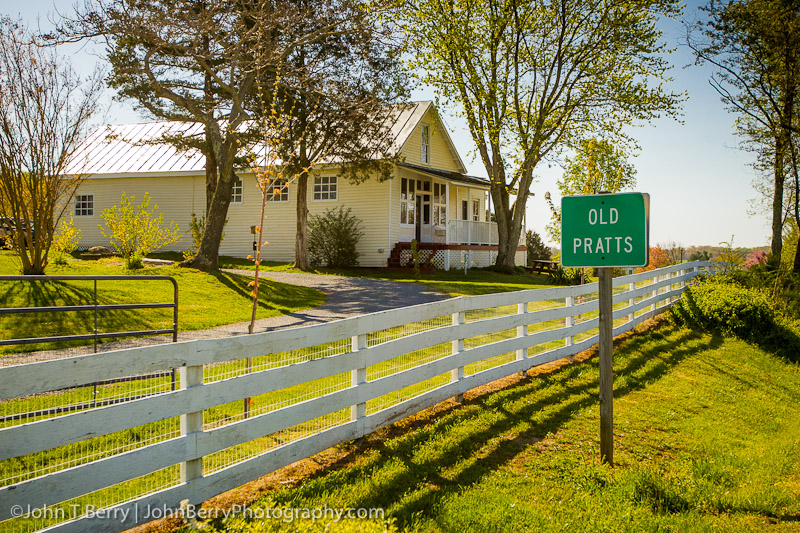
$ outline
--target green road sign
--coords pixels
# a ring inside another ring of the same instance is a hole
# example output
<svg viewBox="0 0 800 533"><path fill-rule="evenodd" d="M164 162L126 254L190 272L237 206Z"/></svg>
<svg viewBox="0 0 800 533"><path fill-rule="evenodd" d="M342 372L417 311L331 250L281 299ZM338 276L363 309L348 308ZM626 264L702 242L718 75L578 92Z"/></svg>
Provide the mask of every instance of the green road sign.
<svg viewBox="0 0 800 533"><path fill-rule="evenodd" d="M623 267L646 266L649 261L649 193L617 193L562 197L562 250L561 259L564 267Z"/></svg>

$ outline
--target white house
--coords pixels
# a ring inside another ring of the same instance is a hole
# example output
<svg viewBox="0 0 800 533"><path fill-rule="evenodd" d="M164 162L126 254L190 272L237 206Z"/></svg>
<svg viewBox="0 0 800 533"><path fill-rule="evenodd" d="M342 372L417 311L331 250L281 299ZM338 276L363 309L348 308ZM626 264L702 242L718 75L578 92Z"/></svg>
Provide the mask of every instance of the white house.
<svg viewBox="0 0 800 533"><path fill-rule="evenodd" d="M486 266L492 263L497 251L497 227L490 219L489 184L487 180L466 175L464 165L432 103L427 101L395 107L390 125L394 146L405 160L394 167L392 179L381 182L374 178L355 185L340 177L334 165L320 165L313 170L309 183L308 206L312 215L340 205L347 207L362 221L363 236L359 244L360 265L373 267L406 264L410 258L410 242L416 238L426 259L439 268L463 268L465 261L474 266ZM101 127L79 147L69 173L89 175L76 192L73 211L75 226L82 231L81 248L109 243L99 229L101 211L119 203L122 193L135 196L138 203L147 191L166 220L174 220L185 235L166 250L183 251L191 246L190 223L192 212L201 215L205 208L205 159L199 152L180 153L167 143L152 144L167 132L188 134L202 130L199 124L162 122ZM252 227L259 223L261 196L253 173L247 169L238 171L220 254L240 257L252 254L253 245ZM295 192L290 185L283 193L268 202L264 229L269 245L262 250L264 260L293 261L295 232ZM524 246L519 246L516 264L525 264Z"/></svg>

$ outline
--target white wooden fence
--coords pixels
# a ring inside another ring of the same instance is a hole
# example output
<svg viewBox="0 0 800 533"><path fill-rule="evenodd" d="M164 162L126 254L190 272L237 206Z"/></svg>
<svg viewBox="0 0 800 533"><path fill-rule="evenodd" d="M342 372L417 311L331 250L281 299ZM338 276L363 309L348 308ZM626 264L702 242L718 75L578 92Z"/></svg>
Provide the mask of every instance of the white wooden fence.
<svg viewBox="0 0 800 533"><path fill-rule="evenodd" d="M178 508L185 499L195 504L337 444L356 438L488 382L581 352L597 342L597 284L465 297L360 316L329 323L247 336L166 344L0 368L0 400L8 409L25 409L29 401L58 401L59 394L98 382L178 367L181 388L157 390L134 399L122 397L118 403L0 428L0 466L19 459L35 465L44 475L7 475L0 493L0 522L0 528L18 531L52 527L60 531L120 531L147 521L144 509ZM709 264L694 262L614 279L614 335L621 333L662 311L683 292L686 282ZM180 424L160 437L106 451L99 460L81 450L80 443L120 435L131 441L129 432L179 418ZM301 387L314 382L313 390L236 417L207 422L214 408ZM139 483L158 472L167 472L158 483ZM230 361L249 362L233 372ZM209 460L233 449L221 463ZM106 507L105 513L85 514L94 507ZM108 496L113 487L124 487ZM74 454L74 460L58 459Z"/></svg>

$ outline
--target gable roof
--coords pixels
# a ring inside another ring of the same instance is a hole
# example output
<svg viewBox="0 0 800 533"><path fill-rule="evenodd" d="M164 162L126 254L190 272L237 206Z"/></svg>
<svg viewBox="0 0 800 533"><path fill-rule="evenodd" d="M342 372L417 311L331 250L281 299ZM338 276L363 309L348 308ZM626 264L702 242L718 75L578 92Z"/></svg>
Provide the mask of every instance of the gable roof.
<svg viewBox="0 0 800 533"><path fill-rule="evenodd" d="M158 141L170 136L198 136L203 134L202 124L185 122L152 122L132 124L102 126L89 135L76 150L65 173L89 175L93 177L113 176L162 176L196 174L203 174L205 170L205 157L197 150L178 151L172 144ZM429 101L394 105L386 120L390 134L392 149L397 153L402 149L421 120L434 105ZM446 130L442 127L445 139L459 168L465 173L466 169Z"/></svg>

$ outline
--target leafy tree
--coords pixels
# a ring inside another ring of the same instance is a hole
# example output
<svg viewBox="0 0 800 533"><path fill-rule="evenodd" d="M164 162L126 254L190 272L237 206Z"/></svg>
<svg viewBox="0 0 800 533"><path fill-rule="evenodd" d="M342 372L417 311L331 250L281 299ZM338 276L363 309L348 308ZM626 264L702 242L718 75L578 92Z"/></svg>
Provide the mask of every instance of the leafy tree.
<svg viewBox="0 0 800 533"><path fill-rule="evenodd" d="M764 155L769 154L772 160L772 233L771 252L774 257L781 257L784 216L784 196L787 160L790 156L793 131L797 131L796 122L800 84L800 10L794 0L749 0L722 2L713 0L703 9L709 17L704 23L700 22L688 41L699 62L712 64L718 70L710 81L728 108L738 113L737 132L750 141L762 145Z"/></svg>
<svg viewBox="0 0 800 533"><path fill-rule="evenodd" d="M535 260L544 260L548 261L551 260L551 251L549 247L545 245L538 233L537 233L532 230L528 230L526 234L526 245L528 262L530 263Z"/></svg>
<svg viewBox="0 0 800 533"><path fill-rule="evenodd" d="M84 176L69 174L68 170L73 154L84 136L94 113L103 87L99 70L83 81L63 58L58 57L52 49L47 49L19 23L7 18L0 19L0 214L14 219L13 245L20 257L23 274L44 274L56 226L71 206L71 199Z"/></svg>
<svg viewBox="0 0 800 533"><path fill-rule="evenodd" d="M544 159L554 157L569 142L599 134L612 140L626 140L621 127L637 120L649 120L662 114L675 115L682 97L664 89L663 84L669 64L660 54L665 51L656 22L661 16L678 16L681 5L675 0L657 0L610 2L603 0L564 0L553 2L518 2L514 0L407 0L398 6L400 26L412 58L409 66L422 72L421 78L438 90L444 100L464 117L488 175L498 225L499 243L497 265L512 266L526 205L537 165Z"/></svg>
<svg viewBox="0 0 800 533"><path fill-rule="evenodd" d="M123 191L120 204L102 211L101 217L108 229L99 226L103 235L111 239L111 244L124 260L126 268L131 269L141 268L143 258L148 254L178 240L180 235L177 225L172 221L166 226L162 226L163 214L156 215L157 205L150 208L151 196L146 192L140 205L135 205L135 196L127 197Z"/></svg>
<svg viewBox="0 0 800 533"><path fill-rule="evenodd" d="M665 250L658 244L649 248L649 262L647 266L637 268L635 272L642 272L649 271L669 266L671 263L669 256Z"/></svg>
<svg viewBox="0 0 800 533"><path fill-rule="evenodd" d="M579 141L574 156L566 159L566 169L564 175L556 182L561 196L574 195L597 194L601 192L618 192L625 189L632 189L636 183L636 170L627 160L627 156L624 150L614 147L609 141L593 139ZM561 208L554 205L549 192L544 195L552 214L552 221L547 225L547 230L553 240L557 241L561 240Z"/></svg>
<svg viewBox="0 0 800 533"><path fill-rule="evenodd" d="M711 259L711 255L708 251L702 250L704 251L697 251L693 253L689 256L689 262L698 261L708 261Z"/></svg>

